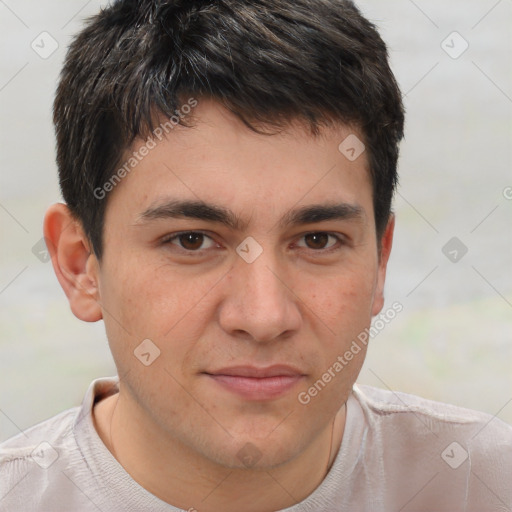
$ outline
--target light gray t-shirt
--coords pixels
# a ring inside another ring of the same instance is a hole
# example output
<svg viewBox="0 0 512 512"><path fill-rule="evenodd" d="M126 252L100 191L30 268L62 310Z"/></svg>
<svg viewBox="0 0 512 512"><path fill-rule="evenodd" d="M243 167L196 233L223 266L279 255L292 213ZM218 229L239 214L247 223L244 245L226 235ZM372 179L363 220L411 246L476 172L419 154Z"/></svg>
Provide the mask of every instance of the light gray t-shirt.
<svg viewBox="0 0 512 512"><path fill-rule="evenodd" d="M341 447L329 472L314 492L303 501L289 508L287 512L349 511L367 512L480 512L512 510L512 427L489 415L427 400L411 395L355 385L347 403L346 425ZM95 429L91 412L94 402L117 392L117 378L105 378L92 381L81 407L71 409L33 427L0 445L0 511L5 512L176 512L180 510L160 500L135 482L117 461L102 442ZM200 505L195 505L196 511L201 512Z"/></svg>

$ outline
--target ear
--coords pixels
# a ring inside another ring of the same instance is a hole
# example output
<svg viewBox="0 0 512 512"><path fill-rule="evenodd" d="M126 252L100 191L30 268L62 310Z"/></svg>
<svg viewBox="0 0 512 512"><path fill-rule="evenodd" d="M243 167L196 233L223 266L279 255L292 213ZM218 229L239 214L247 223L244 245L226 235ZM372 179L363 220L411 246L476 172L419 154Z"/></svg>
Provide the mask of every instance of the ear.
<svg viewBox="0 0 512 512"><path fill-rule="evenodd" d="M393 237L395 222L395 217L392 213L389 218L388 223L384 232L380 243L379 264L376 287L374 295L374 299L372 307L372 316L376 316L382 310L384 303L384 289L387 266L392 247Z"/></svg>
<svg viewBox="0 0 512 512"><path fill-rule="evenodd" d="M99 264L94 254L79 222L72 215L66 204L58 203L49 207L44 218L44 237L50 253L55 274L69 301L72 312L77 318L89 322L94 322L102 319L99 291Z"/></svg>

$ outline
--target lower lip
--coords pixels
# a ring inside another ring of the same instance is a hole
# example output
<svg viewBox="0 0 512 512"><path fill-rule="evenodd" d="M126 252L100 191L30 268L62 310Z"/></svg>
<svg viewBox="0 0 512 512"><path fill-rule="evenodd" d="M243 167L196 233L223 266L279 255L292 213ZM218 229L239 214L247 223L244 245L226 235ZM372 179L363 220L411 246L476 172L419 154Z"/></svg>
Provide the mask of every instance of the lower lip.
<svg viewBox="0 0 512 512"><path fill-rule="evenodd" d="M209 374L207 375L220 385L232 392L242 396L246 399L255 400L266 400L278 398L283 395L291 389L302 379L302 375L286 376L278 376L263 378L253 378L237 376L223 375L213 375Z"/></svg>

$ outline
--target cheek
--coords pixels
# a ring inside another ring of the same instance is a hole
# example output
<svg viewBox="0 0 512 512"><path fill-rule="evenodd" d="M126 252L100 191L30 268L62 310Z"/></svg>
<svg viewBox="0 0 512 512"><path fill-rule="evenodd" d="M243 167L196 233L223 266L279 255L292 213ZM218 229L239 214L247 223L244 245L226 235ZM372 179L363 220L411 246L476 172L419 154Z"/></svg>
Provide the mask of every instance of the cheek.
<svg viewBox="0 0 512 512"><path fill-rule="evenodd" d="M195 305L200 308L201 300L212 286L206 278L199 283L195 280L179 274L171 265L147 265L133 259L119 262L111 273L105 287L106 294L102 294L105 307L109 309L123 327L137 337L147 337L162 338L174 327L178 328L182 319L189 314L194 314Z"/></svg>
<svg viewBox="0 0 512 512"><path fill-rule="evenodd" d="M159 266L150 268L142 272L133 273L120 267L110 283L110 294L105 308L115 312L116 318L105 316L107 332L114 358L125 371L129 368L135 369L136 373L144 370L132 354L144 339L150 339L161 352L154 364L170 369L177 377L187 372L188 366L196 360L194 356L198 349L205 350L209 347L202 347L205 331L214 319L216 303L216 286L220 285L220 275L202 275L200 279L179 274L170 266Z"/></svg>
<svg viewBox="0 0 512 512"><path fill-rule="evenodd" d="M346 271L340 272L336 275L326 279L302 279L302 284L296 293L300 298L304 297L304 303L307 307L304 314L316 316L318 322L324 324L324 327L339 339L340 335L344 339L355 334L369 323L371 319L371 312L375 282L373 269L364 272Z"/></svg>
<svg viewBox="0 0 512 512"><path fill-rule="evenodd" d="M318 287L310 292L311 309L315 314L308 313L317 342L316 347L304 346L303 350L307 355L307 359L314 362L314 371L303 388L298 398L300 404L305 406L320 422L325 421L340 408L346 400L358 376L365 359L367 348L365 344L358 341L358 336L370 326L371 318L372 286L365 281L342 279L330 282L328 287Z"/></svg>

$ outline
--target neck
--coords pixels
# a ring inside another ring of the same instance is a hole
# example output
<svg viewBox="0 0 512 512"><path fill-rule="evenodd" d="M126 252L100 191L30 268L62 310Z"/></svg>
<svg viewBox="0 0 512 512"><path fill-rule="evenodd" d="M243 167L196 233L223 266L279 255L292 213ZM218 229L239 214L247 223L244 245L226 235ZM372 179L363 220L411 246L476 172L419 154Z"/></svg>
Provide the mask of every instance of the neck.
<svg viewBox="0 0 512 512"><path fill-rule="evenodd" d="M121 392L98 403L94 410L95 425L101 439L117 460L137 483L162 500L179 508L204 512L224 511L269 512L286 508L302 501L318 487L328 472L338 452L343 435L346 409L345 404L306 449L295 458L276 467L258 470L221 467L153 426L127 420L144 416L139 412L134 411Z"/></svg>

